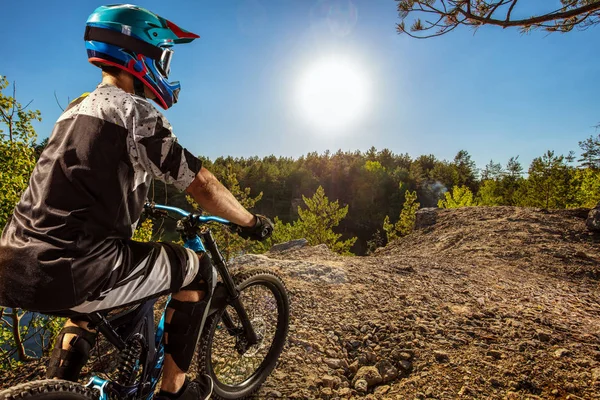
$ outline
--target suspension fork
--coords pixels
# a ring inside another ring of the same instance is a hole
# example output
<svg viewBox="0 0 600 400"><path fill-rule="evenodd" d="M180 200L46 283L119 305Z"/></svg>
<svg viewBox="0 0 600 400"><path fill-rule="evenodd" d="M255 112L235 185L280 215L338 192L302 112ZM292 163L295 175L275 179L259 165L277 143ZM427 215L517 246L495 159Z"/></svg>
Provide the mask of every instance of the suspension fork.
<svg viewBox="0 0 600 400"><path fill-rule="evenodd" d="M211 254L212 260L221 276L228 295L227 304L231 305L236 310L243 328L248 345L253 345L258 343L258 338L253 328L246 311L239 296L240 292L237 288L230 274L225 261L214 240L214 238L209 229L200 234L207 250ZM227 312L223 313L223 323L229 328L233 328L234 324Z"/></svg>

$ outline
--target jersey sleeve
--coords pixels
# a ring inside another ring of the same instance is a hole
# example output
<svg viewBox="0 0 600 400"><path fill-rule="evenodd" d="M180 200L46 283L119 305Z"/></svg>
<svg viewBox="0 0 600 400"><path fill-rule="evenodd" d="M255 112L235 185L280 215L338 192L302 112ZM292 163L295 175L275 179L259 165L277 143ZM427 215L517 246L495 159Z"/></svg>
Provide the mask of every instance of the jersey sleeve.
<svg viewBox="0 0 600 400"><path fill-rule="evenodd" d="M155 178L173 185L181 191L186 190L202 167L202 162L179 144L170 124L162 114L149 103L145 102L137 110L132 133L135 145L136 155L139 163Z"/></svg>

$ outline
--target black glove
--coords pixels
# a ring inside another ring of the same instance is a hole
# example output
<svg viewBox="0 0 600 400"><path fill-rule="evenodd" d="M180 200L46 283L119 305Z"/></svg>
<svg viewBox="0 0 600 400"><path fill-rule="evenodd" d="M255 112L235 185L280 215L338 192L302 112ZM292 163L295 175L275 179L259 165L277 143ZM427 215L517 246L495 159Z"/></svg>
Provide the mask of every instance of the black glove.
<svg viewBox="0 0 600 400"><path fill-rule="evenodd" d="M230 230L245 239L259 240L262 241L270 237L273 231L273 225L271 221L266 217L262 215L254 215L256 218L256 222L254 226L248 227L243 227L239 225L233 223L229 225Z"/></svg>

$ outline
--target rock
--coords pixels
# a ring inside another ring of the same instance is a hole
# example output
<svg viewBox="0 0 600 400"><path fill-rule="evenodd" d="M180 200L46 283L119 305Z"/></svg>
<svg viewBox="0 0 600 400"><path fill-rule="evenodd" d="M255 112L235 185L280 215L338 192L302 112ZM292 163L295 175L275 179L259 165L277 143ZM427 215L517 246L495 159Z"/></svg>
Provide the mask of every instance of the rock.
<svg viewBox="0 0 600 400"><path fill-rule="evenodd" d="M599 202L594 209L590 210L586 222L586 226L589 231L596 232L600 232L600 202Z"/></svg>
<svg viewBox="0 0 600 400"><path fill-rule="evenodd" d="M436 360L437 361L441 363L448 362L449 360L449 356L447 353L440 351L435 350L433 353Z"/></svg>
<svg viewBox="0 0 600 400"><path fill-rule="evenodd" d="M276 252L280 252L292 249L295 249L304 247L308 245L308 243L307 239L303 238L302 239L298 239L274 245L269 251L273 253Z"/></svg>
<svg viewBox="0 0 600 400"><path fill-rule="evenodd" d="M381 360L375 365L380 374L382 378L382 382L385 383L392 381L398 377L398 370L387 360Z"/></svg>
<svg viewBox="0 0 600 400"><path fill-rule="evenodd" d="M349 371L354 374L358 371L359 367L359 363L357 359L356 361L355 361L349 365Z"/></svg>
<svg viewBox="0 0 600 400"><path fill-rule="evenodd" d="M337 392L339 396L345 397L351 395L351 389L349 388L342 388Z"/></svg>
<svg viewBox="0 0 600 400"><path fill-rule="evenodd" d="M377 362L377 356L375 352L371 351L367 351L365 355L366 355L367 362L373 364Z"/></svg>
<svg viewBox="0 0 600 400"><path fill-rule="evenodd" d="M414 354L413 350L407 349L393 349L391 352L390 357L395 361L407 360L411 360L413 358Z"/></svg>
<svg viewBox="0 0 600 400"><path fill-rule="evenodd" d="M324 358L324 363L333 369L339 369L343 368L343 364L342 360L338 359L330 358L326 358L325 360Z"/></svg>
<svg viewBox="0 0 600 400"><path fill-rule="evenodd" d="M561 349L557 349L554 353L554 355L556 358L560 358L565 357L570 355L570 351L566 349L562 348L559 348Z"/></svg>
<svg viewBox="0 0 600 400"><path fill-rule="evenodd" d="M464 385L465 386L462 386L458 393L459 396L467 395L470 394L471 391L468 386Z"/></svg>
<svg viewBox="0 0 600 400"><path fill-rule="evenodd" d="M425 396L430 397L432 397L433 396L435 391L434 391L433 387L429 386L428 386L425 391Z"/></svg>
<svg viewBox="0 0 600 400"><path fill-rule="evenodd" d="M337 352L331 349L327 349L326 348L325 353L329 358L336 358L337 356Z"/></svg>
<svg viewBox="0 0 600 400"><path fill-rule="evenodd" d="M340 378L336 376L324 375L321 379L322 382L324 387L327 387L335 389L336 388L341 384L341 378Z"/></svg>
<svg viewBox="0 0 600 400"><path fill-rule="evenodd" d="M487 353L487 355L497 360L501 359L502 357L502 352L495 350L489 350Z"/></svg>
<svg viewBox="0 0 600 400"><path fill-rule="evenodd" d="M357 372L353 380L356 389L356 382L362 380L366 381L368 387L374 386L382 382L382 378L378 370L373 366L368 366L364 367L361 367Z"/></svg>
<svg viewBox="0 0 600 400"><path fill-rule="evenodd" d="M384 385L376 388L374 392L375 395L380 396L385 395L390 390L390 386L386 385Z"/></svg>
<svg viewBox="0 0 600 400"><path fill-rule="evenodd" d="M368 388L368 384L366 380L362 379L358 379L360 380L355 381L353 385L356 390L360 392L366 392Z"/></svg>
<svg viewBox="0 0 600 400"><path fill-rule="evenodd" d="M419 209L416 213L415 225L414 228L415 230L422 229L426 228L435 224L437 219L437 208L430 207L424 208Z"/></svg>
<svg viewBox="0 0 600 400"><path fill-rule="evenodd" d="M402 371L406 374L409 374L412 370L412 363L409 361L403 360L398 363L398 365Z"/></svg>
<svg viewBox="0 0 600 400"><path fill-rule="evenodd" d="M503 383L498 379L493 377L491 379L490 377L489 384L493 387L494 387L498 388L503 387Z"/></svg>
<svg viewBox="0 0 600 400"><path fill-rule="evenodd" d="M321 393L324 397L328 397L332 395L333 393L332 389L328 387L325 387L321 389Z"/></svg>
<svg viewBox="0 0 600 400"><path fill-rule="evenodd" d="M272 389L267 392L267 397L269 398L278 399L283 397L282 393L276 390Z"/></svg>
<svg viewBox="0 0 600 400"><path fill-rule="evenodd" d="M537 339L542 342L548 342L552 339L551 338L550 334L547 333L542 331L537 331L536 336Z"/></svg>
<svg viewBox="0 0 600 400"><path fill-rule="evenodd" d="M592 369L591 373L592 381L600 381L600 367Z"/></svg>

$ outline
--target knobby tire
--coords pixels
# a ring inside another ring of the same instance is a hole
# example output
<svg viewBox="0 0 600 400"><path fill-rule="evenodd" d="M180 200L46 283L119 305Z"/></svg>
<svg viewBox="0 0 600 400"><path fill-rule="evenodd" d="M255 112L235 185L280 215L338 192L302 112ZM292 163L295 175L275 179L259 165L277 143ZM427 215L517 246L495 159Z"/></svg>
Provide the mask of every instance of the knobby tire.
<svg viewBox="0 0 600 400"><path fill-rule="evenodd" d="M261 286L269 289L277 303L277 322L274 336L269 349L261 364L250 377L239 385L229 385L220 381L215 374L211 357L215 332L221 321L222 311L211 315L207 320L200 339L199 352L199 364L198 369L199 373L211 375L214 383L213 399L224 400L245 399L251 397L260 387L274 369L285 344L289 326L289 301L287 291L281 278L271 271L257 269L243 272L233 276L234 281L241 292L240 297L244 300L244 290L256 286ZM250 315L253 310L244 302L247 311Z"/></svg>
<svg viewBox="0 0 600 400"><path fill-rule="evenodd" d="M24 399L37 400L85 400L98 399L98 392L84 386L78 383L69 381L53 379L36 381L23 383L0 392L0 400Z"/></svg>

